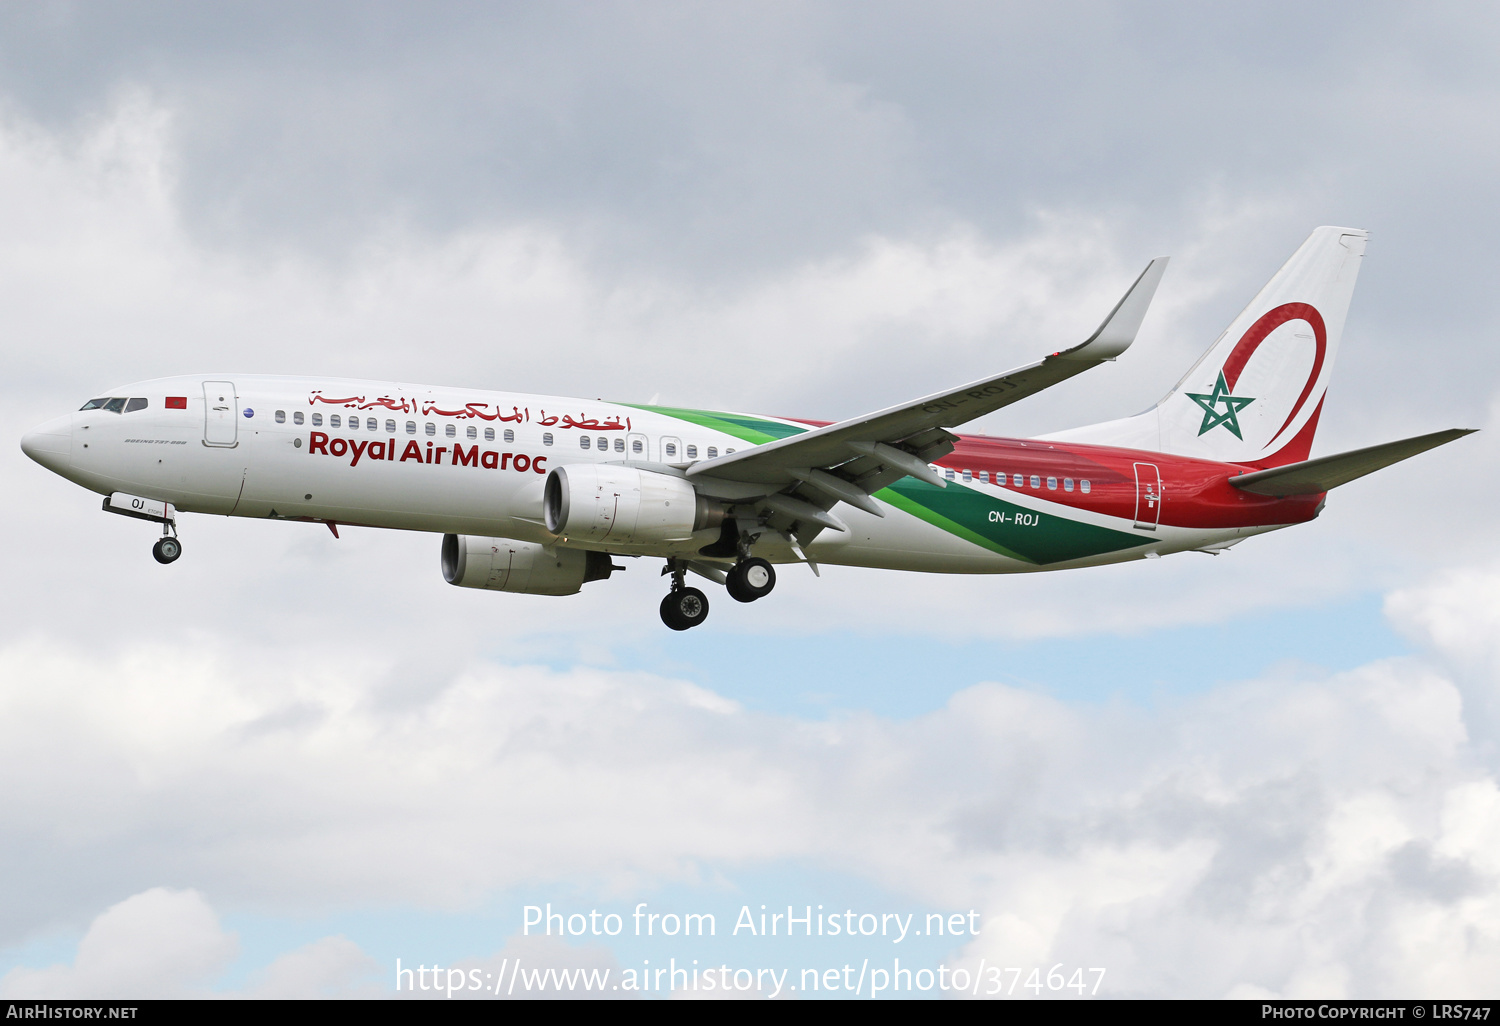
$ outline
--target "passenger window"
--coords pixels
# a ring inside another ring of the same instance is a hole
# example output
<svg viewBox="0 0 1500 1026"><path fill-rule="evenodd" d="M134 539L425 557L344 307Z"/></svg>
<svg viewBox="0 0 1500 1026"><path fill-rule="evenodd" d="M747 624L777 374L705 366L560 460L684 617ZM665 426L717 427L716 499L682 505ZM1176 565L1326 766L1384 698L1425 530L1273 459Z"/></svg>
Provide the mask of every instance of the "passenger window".
<svg viewBox="0 0 1500 1026"><path fill-rule="evenodd" d="M608 451L609 445L608 438L601 436L596 439L597 448L602 451Z"/></svg>
<svg viewBox="0 0 1500 1026"><path fill-rule="evenodd" d="M503 436L503 441L506 443L512 443L514 440L514 431L511 429L505 429Z"/></svg>
<svg viewBox="0 0 1500 1026"><path fill-rule="evenodd" d="M313 426L322 426L323 422L323 414L316 412L314 412L311 417L311 422Z"/></svg>
<svg viewBox="0 0 1500 1026"><path fill-rule="evenodd" d="M416 435L416 425L414 421L409 421L405 424L406 433L410 435Z"/></svg>
<svg viewBox="0 0 1500 1026"><path fill-rule="evenodd" d="M275 423L282 424L286 422L286 413L282 410L276 410L274 414Z"/></svg>
<svg viewBox="0 0 1500 1026"><path fill-rule="evenodd" d="M591 449L591 441L589 437L585 435L581 435L579 440L580 442L580 447L585 450Z"/></svg>
<svg viewBox="0 0 1500 1026"><path fill-rule="evenodd" d="M452 438L456 436L456 426L450 423L445 426L445 437Z"/></svg>
<svg viewBox="0 0 1500 1026"><path fill-rule="evenodd" d="M392 418L385 421L385 430L387 433L394 434L396 433L396 423Z"/></svg>
<svg viewBox="0 0 1500 1026"><path fill-rule="evenodd" d="M488 442L492 442L495 438L495 433L493 427L486 427L484 430L484 439Z"/></svg>
<svg viewBox="0 0 1500 1026"><path fill-rule="evenodd" d="M1032 475L1030 478L1030 487L1034 489L1039 488L1041 483L1040 481L1040 477L1036 475Z"/></svg>
<svg viewBox="0 0 1500 1026"><path fill-rule="evenodd" d="M477 438L478 432L476 426L472 425L468 425L466 431L467 439L474 440Z"/></svg>
<svg viewBox="0 0 1500 1026"><path fill-rule="evenodd" d="M625 441L621 438L616 438L614 441L614 452L623 453L625 449Z"/></svg>
<svg viewBox="0 0 1500 1026"><path fill-rule="evenodd" d="M974 478L970 469L964 469L962 472L962 480L966 483L971 483Z"/></svg>
<svg viewBox="0 0 1500 1026"><path fill-rule="evenodd" d="M304 422L304 414L300 411L295 411L293 414L293 422L297 425L302 425Z"/></svg>
<svg viewBox="0 0 1500 1026"><path fill-rule="evenodd" d="M360 426L360 421L358 417L352 415L347 417L347 428L352 431L357 431Z"/></svg>
<svg viewBox="0 0 1500 1026"><path fill-rule="evenodd" d="M691 459L697 459L697 445L688 445L686 448L686 456Z"/></svg>
<svg viewBox="0 0 1500 1026"><path fill-rule="evenodd" d="M1074 489L1074 483L1073 479L1069 477L1065 477L1063 481L1064 490L1071 493Z"/></svg>
<svg viewBox="0 0 1500 1026"><path fill-rule="evenodd" d="M981 483L989 483L989 471L981 471L979 474L979 479Z"/></svg>
<svg viewBox="0 0 1500 1026"><path fill-rule="evenodd" d="M337 414L334 414L329 416L329 426L332 428L340 428L342 423L341 416Z"/></svg>
<svg viewBox="0 0 1500 1026"><path fill-rule="evenodd" d="M675 457L677 453L677 448L675 443L667 442L664 447L665 455L669 457Z"/></svg>
<svg viewBox="0 0 1500 1026"><path fill-rule="evenodd" d="M366 426L367 430L372 431L378 431L378 420L372 417L367 419Z"/></svg>
<svg viewBox="0 0 1500 1026"><path fill-rule="evenodd" d="M636 454L641 454L643 451L643 442L638 439L632 441L632 451Z"/></svg>
<svg viewBox="0 0 1500 1026"><path fill-rule="evenodd" d="M425 434L430 437L435 436L436 434L436 423L429 421L425 423Z"/></svg>
<svg viewBox="0 0 1500 1026"><path fill-rule="evenodd" d="M1080 489L1082 493L1087 494L1091 491L1091 485L1089 479L1084 479L1080 481Z"/></svg>
<svg viewBox="0 0 1500 1026"><path fill-rule="evenodd" d="M707 448L707 458L712 459L717 458L718 454L717 447L711 446Z"/></svg>
<svg viewBox="0 0 1500 1026"><path fill-rule="evenodd" d="M126 400L123 396L118 398L110 398L103 408L106 412L122 413Z"/></svg>
<svg viewBox="0 0 1500 1026"><path fill-rule="evenodd" d="M1013 486L1017 488L1023 487L1025 482L1023 474L1017 473L1013 475Z"/></svg>
<svg viewBox="0 0 1500 1026"><path fill-rule="evenodd" d="M545 432L542 437L542 442L544 446L551 446L554 440L552 432Z"/></svg>
<svg viewBox="0 0 1500 1026"><path fill-rule="evenodd" d="M1049 476L1047 479L1047 488L1050 490L1056 490L1057 486L1057 478L1053 476Z"/></svg>
<svg viewBox="0 0 1500 1026"><path fill-rule="evenodd" d="M725 449L725 456L735 453L736 450L732 448Z"/></svg>
<svg viewBox="0 0 1500 1026"><path fill-rule="evenodd" d="M955 471L952 469L947 469L943 472L946 479L951 481L956 479Z"/></svg>
<svg viewBox="0 0 1500 1026"><path fill-rule="evenodd" d="M139 410L147 408L149 401L145 398L130 398L127 403L125 408L125 412L135 412Z"/></svg>

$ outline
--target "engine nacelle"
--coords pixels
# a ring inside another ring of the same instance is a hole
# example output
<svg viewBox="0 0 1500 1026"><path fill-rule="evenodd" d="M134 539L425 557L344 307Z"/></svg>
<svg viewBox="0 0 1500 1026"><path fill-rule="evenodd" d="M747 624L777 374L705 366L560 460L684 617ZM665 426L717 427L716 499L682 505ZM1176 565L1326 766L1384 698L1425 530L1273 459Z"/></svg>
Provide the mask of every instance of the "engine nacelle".
<svg viewBox="0 0 1500 1026"><path fill-rule="evenodd" d="M608 578L614 567L609 556L604 553L562 548L545 548L540 544L503 538L489 538L448 534L443 537L441 560L443 576L448 583L458 586L539 595L568 595L577 593L585 582Z"/></svg>
<svg viewBox="0 0 1500 1026"><path fill-rule="evenodd" d="M719 526L724 519L724 507L700 497L686 480L668 475L621 466L574 464L553 468L546 479L544 495L544 520L548 530L574 541L600 543L647 544L688 541L695 531Z"/></svg>

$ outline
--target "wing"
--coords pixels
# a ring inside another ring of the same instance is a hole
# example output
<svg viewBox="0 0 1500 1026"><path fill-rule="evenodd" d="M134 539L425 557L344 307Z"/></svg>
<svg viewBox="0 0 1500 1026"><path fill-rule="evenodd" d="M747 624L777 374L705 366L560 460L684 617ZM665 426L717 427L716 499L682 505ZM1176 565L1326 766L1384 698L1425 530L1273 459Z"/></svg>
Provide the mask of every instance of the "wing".
<svg viewBox="0 0 1500 1026"><path fill-rule="evenodd" d="M1148 265L1096 332L1082 344L1050 355L1033 364L889 408L693 465L686 474L701 493L736 502L756 500L784 525L790 522L805 545L811 527L844 530L844 525L827 510L841 501L883 516L870 494L908 475L946 486L928 464L951 451L956 438L948 429L983 416L1118 356L1132 344L1168 261L1159 257Z"/></svg>

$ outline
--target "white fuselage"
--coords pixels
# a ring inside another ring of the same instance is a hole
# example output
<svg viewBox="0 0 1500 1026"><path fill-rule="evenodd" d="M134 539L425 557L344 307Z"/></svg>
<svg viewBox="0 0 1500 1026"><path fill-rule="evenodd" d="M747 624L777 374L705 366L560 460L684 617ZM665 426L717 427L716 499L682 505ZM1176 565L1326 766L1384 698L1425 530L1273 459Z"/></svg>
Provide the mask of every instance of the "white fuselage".
<svg viewBox="0 0 1500 1026"><path fill-rule="evenodd" d="M97 409L75 412L42 425L26 436L27 453L61 475L100 494L123 492L172 503L179 511L255 518L304 520L571 545L546 530L542 513L543 485L549 469L575 463L627 463L671 474L698 460L753 446L757 441L675 415L606 401L357 380L239 375L201 375L137 382L109 394L145 398L145 407L128 413ZM1270 528L1197 529L1160 525L1147 529L1115 517L1049 501L1047 495L976 480L965 484L1016 507L1139 536L1139 546L1043 566L996 553L886 503L883 518L843 505L838 510L849 531L822 530L806 551L817 562L940 572L999 573L1090 565L1209 546ZM611 543L607 548L622 555L693 556L719 535L711 528L687 541L647 546ZM756 554L776 563L799 560L785 538L771 534L757 542ZM800 431L807 425L771 418L757 419Z"/></svg>

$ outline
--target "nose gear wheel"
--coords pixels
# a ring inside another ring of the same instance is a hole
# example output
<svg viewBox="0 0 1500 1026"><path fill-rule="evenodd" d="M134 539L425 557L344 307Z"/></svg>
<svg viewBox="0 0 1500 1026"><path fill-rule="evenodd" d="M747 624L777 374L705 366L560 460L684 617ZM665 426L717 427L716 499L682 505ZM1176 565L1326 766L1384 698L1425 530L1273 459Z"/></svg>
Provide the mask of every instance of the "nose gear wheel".
<svg viewBox="0 0 1500 1026"><path fill-rule="evenodd" d="M181 556L182 546L179 540L173 536L163 536L154 545L152 551L153 556L160 564L168 564L173 562Z"/></svg>

